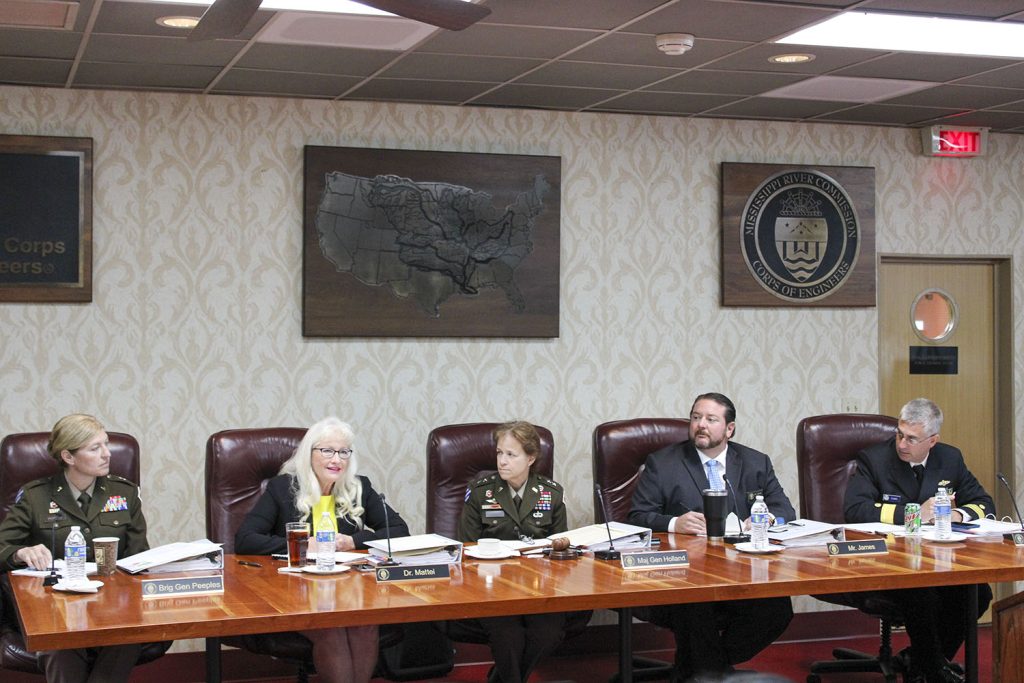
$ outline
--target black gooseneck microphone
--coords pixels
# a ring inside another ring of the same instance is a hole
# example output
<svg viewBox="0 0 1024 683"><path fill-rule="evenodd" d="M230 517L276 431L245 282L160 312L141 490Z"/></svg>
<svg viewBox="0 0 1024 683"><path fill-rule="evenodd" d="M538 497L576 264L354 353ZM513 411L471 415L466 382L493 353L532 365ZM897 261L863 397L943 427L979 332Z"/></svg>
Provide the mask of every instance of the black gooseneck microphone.
<svg viewBox="0 0 1024 683"><path fill-rule="evenodd" d="M997 477L1002 484L1004 485L1008 492L1018 518L1018 523L1021 524L1022 531L1024 531L1024 520L1022 520L1019 508L1016 501L1015 496L1007 480L1002 473L997 473Z"/></svg>
<svg viewBox="0 0 1024 683"><path fill-rule="evenodd" d="M737 498L734 490L730 482L723 472L722 478L730 493L732 498L732 512L737 516L738 528L739 533L736 535L725 535L725 541L732 543L747 542L751 538L749 534L744 534L742 528L742 521L739 514Z"/></svg>
<svg viewBox="0 0 1024 683"><path fill-rule="evenodd" d="M610 528L609 519L602 491L599 484L595 484L595 491L601 504L602 514L604 518L609 541L609 548L605 550L599 550L594 552L595 558L605 560L616 560L620 559L621 555L620 551L614 549L614 545Z"/></svg>
<svg viewBox="0 0 1024 683"><path fill-rule="evenodd" d="M386 534L388 553L387 559L377 563L377 567L389 567L398 566L399 563L393 559L391 546L390 525L389 521L388 508L384 494L380 492L379 496L383 509L385 518Z"/></svg>
<svg viewBox="0 0 1024 683"><path fill-rule="evenodd" d="M51 564L50 573L44 579L43 586L52 586L58 583L59 579L55 565L55 539L58 517L54 516L51 528Z"/></svg>

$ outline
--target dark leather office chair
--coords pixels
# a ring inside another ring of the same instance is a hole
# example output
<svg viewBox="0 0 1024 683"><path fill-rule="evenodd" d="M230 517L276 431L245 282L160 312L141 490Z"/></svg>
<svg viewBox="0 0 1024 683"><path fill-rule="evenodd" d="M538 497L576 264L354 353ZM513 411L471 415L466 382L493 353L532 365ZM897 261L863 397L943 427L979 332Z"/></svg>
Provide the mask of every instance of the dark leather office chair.
<svg viewBox="0 0 1024 683"><path fill-rule="evenodd" d="M49 432L9 434L0 443L0 522L4 519L15 503L18 491L26 484L36 479L52 476L61 469L49 454L47 448ZM13 600L5 588L0 622L0 669L42 674L35 652L26 650L23 637L18 627L17 615ZM108 432L111 453L110 472L133 482L140 482L139 445L135 438L125 433ZM171 641L145 644L137 663L144 664L159 658L170 648Z"/></svg>
<svg viewBox="0 0 1024 683"><path fill-rule="evenodd" d="M859 450L894 437L897 427L897 419L887 416L864 414L836 414L807 417L800 421L796 433L801 517L836 524L844 523L844 496L848 480L856 468L855 458ZM814 596L823 601L856 608L880 621L880 646L877 656L840 647L833 651L834 660L812 663L807 683L818 683L821 674L844 672L881 672L886 681L894 683L900 674L905 674L903 663L892 652L891 639L892 627L902 622L902 616L896 604L876 594L845 593Z"/></svg>
<svg viewBox="0 0 1024 683"><path fill-rule="evenodd" d="M443 426L433 429L428 436L426 490L427 504L426 531L457 539L458 527L464 505L468 485L480 477L496 471L496 447L492 432L499 423L469 423ZM553 479L553 437L548 429L535 425L540 439L540 452L533 466L535 472ZM442 625L449 637L456 641L486 644L488 640L485 633L462 621L452 621ZM592 612L572 612L566 620L566 638L578 635L584 631Z"/></svg>
<svg viewBox="0 0 1024 683"><path fill-rule="evenodd" d="M660 448L689 439L689 420L676 418L638 418L608 422L597 426L593 432L592 461L594 482L600 488L610 521L627 522L633 494L647 456ZM633 657L634 681L657 680L671 677L672 664L660 660L642 657ZM606 521L600 500L595 490L594 497L594 520L599 523ZM640 607L632 612L638 618L649 620L650 612Z"/></svg>

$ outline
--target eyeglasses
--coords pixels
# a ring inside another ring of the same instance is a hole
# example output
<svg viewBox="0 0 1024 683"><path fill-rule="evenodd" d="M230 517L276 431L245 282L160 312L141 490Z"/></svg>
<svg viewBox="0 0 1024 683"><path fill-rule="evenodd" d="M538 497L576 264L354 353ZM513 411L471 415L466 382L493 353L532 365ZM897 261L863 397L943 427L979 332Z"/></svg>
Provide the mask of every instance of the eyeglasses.
<svg viewBox="0 0 1024 683"><path fill-rule="evenodd" d="M909 436L897 429L896 436L897 440L904 441L911 446L915 446L936 435L932 434L924 437Z"/></svg>
<svg viewBox="0 0 1024 683"><path fill-rule="evenodd" d="M342 460L346 460L350 459L354 451L350 448L346 448L338 450L329 448L315 447L312 450L319 453L322 458L326 461L331 461L336 455Z"/></svg>

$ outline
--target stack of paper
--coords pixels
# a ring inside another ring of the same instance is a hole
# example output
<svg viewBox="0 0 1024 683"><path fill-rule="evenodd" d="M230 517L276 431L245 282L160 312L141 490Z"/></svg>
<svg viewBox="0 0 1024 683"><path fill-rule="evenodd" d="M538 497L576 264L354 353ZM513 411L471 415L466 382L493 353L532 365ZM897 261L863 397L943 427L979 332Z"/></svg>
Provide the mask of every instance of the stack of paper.
<svg viewBox="0 0 1024 683"><path fill-rule="evenodd" d="M220 544L211 542L207 538L191 542L177 542L157 547L117 561L117 567L131 574L135 574L145 571L157 573L180 571L197 571L218 570L223 568L223 552Z"/></svg>
<svg viewBox="0 0 1024 683"><path fill-rule="evenodd" d="M550 536L549 539L562 538L568 538L572 546L585 548L589 550L603 550L609 548L609 533L614 542L615 549L619 550L650 547L652 529L618 522L610 522L607 526L603 524L595 524Z"/></svg>
<svg viewBox="0 0 1024 683"><path fill-rule="evenodd" d="M769 527L768 532L769 540L779 542L786 547L798 547L822 545L829 543L841 538L844 526L825 523L807 519L798 519L777 527Z"/></svg>
<svg viewBox="0 0 1024 683"><path fill-rule="evenodd" d="M462 543L437 534L422 534L406 537L392 538L390 544L391 556L398 563L404 565L420 565L457 563L461 561ZM384 539L367 542L371 559L383 560L388 558L388 541Z"/></svg>

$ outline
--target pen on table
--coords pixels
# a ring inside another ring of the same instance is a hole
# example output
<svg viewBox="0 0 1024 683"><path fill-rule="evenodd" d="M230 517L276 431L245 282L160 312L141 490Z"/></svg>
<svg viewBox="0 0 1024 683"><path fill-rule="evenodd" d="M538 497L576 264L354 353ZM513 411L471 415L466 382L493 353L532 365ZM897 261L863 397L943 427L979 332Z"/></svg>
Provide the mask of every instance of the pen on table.
<svg viewBox="0 0 1024 683"><path fill-rule="evenodd" d="M262 566L261 564L254 562L243 560L238 560L238 564L246 566L256 567L258 568Z"/></svg>

